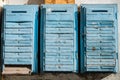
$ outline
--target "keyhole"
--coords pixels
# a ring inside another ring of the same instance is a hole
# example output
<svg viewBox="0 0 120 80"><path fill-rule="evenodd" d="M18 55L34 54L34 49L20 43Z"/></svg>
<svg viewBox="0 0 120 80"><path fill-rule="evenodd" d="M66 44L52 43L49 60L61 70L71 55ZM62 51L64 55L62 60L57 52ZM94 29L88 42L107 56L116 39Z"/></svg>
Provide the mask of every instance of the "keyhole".
<svg viewBox="0 0 120 80"><path fill-rule="evenodd" d="M59 69L62 67L58 66Z"/></svg>
<svg viewBox="0 0 120 80"><path fill-rule="evenodd" d="M57 61L60 62L60 60Z"/></svg>

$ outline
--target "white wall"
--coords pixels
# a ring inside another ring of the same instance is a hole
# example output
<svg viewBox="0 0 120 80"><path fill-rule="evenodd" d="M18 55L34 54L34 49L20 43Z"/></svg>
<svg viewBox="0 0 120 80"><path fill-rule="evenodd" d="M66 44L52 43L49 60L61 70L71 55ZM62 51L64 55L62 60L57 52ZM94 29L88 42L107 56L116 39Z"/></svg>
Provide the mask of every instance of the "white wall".
<svg viewBox="0 0 120 80"><path fill-rule="evenodd" d="M119 2L120 4L120 0L75 0L76 2L76 4L107 4L105 3L109 4L114 3L118 3Z"/></svg>
<svg viewBox="0 0 120 80"><path fill-rule="evenodd" d="M26 4L28 0L6 0L8 4L15 4L13 5L22 4Z"/></svg>

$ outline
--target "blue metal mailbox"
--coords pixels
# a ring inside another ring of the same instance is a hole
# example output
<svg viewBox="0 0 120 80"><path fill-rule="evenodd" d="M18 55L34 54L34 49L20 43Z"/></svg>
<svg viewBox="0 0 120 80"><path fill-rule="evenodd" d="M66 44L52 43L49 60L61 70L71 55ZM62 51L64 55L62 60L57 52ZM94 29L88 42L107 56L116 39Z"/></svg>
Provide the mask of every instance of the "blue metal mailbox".
<svg viewBox="0 0 120 80"><path fill-rule="evenodd" d="M42 5L41 8L41 28L40 32L41 42L40 44L41 48L41 53L40 62L41 62L40 66L41 72L48 71L63 71L78 72L78 51L77 46L78 42L77 33L78 35L77 28L77 5L68 5L70 4L62 5L53 4L51 5Z"/></svg>
<svg viewBox="0 0 120 80"><path fill-rule="evenodd" d="M80 47L81 45L80 51L81 53L80 58L81 64L80 62L81 72L98 72L96 71L103 72L117 72L118 70L118 35L117 18L117 5L105 4L101 5L101 4L86 4L81 5L81 14L80 21L81 19L80 31Z"/></svg>
<svg viewBox="0 0 120 80"><path fill-rule="evenodd" d="M38 48L38 30L38 5L5 5L4 8L4 20L3 31L4 29L3 36L3 42L4 40L3 47L3 58L4 62L3 67L4 69L6 65L16 65L17 68L17 65L30 65L31 67L31 72L36 73L38 70L37 60Z"/></svg>

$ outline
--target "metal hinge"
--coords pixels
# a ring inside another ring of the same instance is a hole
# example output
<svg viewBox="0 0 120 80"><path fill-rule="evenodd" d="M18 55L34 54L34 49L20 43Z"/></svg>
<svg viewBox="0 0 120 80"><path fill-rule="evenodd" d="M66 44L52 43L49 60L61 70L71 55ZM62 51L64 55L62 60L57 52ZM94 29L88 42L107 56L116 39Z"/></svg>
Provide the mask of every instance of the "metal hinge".
<svg viewBox="0 0 120 80"><path fill-rule="evenodd" d="M6 44L5 43L5 42L2 38L2 45Z"/></svg>
<svg viewBox="0 0 120 80"><path fill-rule="evenodd" d="M116 53L116 59L118 59L118 53Z"/></svg>
<svg viewBox="0 0 120 80"><path fill-rule="evenodd" d="M78 59L78 52L76 50L76 59Z"/></svg>
<svg viewBox="0 0 120 80"><path fill-rule="evenodd" d="M3 33L1 33L1 37L3 40Z"/></svg>
<svg viewBox="0 0 120 80"><path fill-rule="evenodd" d="M0 44L4 45L4 37L3 33L1 33L1 37L2 41L1 40L2 43Z"/></svg>
<svg viewBox="0 0 120 80"><path fill-rule="evenodd" d="M117 20L117 13L115 13L115 17Z"/></svg>
<svg viewBox="0 0 120 80"><path fill-rule="evenodd" d="M86 33L84 33L83 32L82 37L85 37L86 35Z"/></svg>

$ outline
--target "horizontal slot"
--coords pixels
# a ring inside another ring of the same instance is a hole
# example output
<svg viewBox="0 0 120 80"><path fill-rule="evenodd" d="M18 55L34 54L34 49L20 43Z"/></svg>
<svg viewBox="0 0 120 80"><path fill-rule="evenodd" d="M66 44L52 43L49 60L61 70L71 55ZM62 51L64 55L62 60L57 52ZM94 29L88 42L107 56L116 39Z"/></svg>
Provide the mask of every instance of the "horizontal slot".
<svg viewBox="0 0 120 80"><path fill-rule="evenodd" d="M27 11L10 11L13 13L27 13Z"/></svg>
<svg viewBox="0 0 120 80"><path fill-rule="evenodd" d="M92 10L92 12L108 12L108 10Z"/></svg>
<svg viewBox="0 0 120 80"><path fill-rule="evenodd" d="M52 10L52 12L67 12L67 10Z"/></svg>
<svg viewBox="0 0 120 80"><path fill-rule="evenodd" d="M6 21L6 23L30 23L32 21Z"/></svg>

